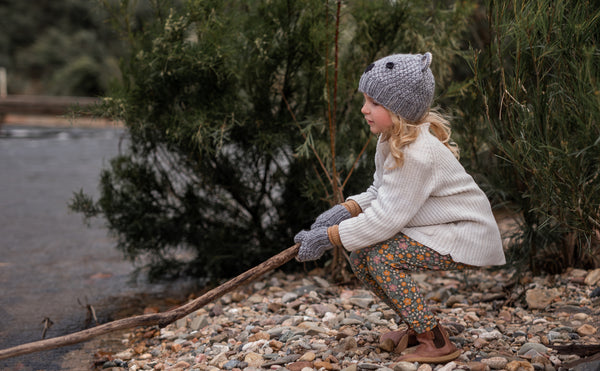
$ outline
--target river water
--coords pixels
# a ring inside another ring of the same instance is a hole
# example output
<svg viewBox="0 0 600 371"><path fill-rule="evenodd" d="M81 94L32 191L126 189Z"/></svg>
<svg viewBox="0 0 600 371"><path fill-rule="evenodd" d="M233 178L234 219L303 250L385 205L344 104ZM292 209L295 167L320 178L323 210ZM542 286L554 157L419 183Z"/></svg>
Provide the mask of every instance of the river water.
<svg viewBox="0 0 600 371"><path fill-rule="evenodd" d="M71 212L67 206L74 192L81 190L96 197L101 168L108 167L109 160L127 145L124 130L117 128L34 127L19 125L5 125L0 127L0 350L41 339L46 317L54 324L46 331L46 339L82 330L88 326L86 304L94 307L100 324L124 315L141 313L152 297L169 296L180 301L190 290L189 282L150 284L142 278L132 279L133 264L123 259L107 229L103 220L94 219L89 227L83 223L81 215ZM80 344L32 354L0 361L0 370L61 370L62 358Z"/></svg>

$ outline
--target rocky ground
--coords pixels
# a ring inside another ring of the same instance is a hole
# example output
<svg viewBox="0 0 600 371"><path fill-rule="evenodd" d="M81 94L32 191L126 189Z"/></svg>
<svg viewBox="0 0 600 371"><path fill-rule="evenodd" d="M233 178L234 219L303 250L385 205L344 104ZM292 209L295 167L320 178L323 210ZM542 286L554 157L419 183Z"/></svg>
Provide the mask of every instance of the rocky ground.
<svg viewBox="0 0 600 371"><path fill-rule="evenodd" d="M454 343L462 349L462 355L456 360L445 365L402 363L394 362L398 355L379 345L378 338L381 333L398 328L397 315L369 292L354 284L334 285L321 277L327 276L321 271L293 275L275 272L226 295L185 318L164 328L140 328L120 335L122 344L96 351L92 369L135 370L238 370L251 371L264 369L300 371L317 370L410 370L414 371L487 370L527 371L538 370L600 370L600 287L600 271L571 270L563 275L542 277L518 276L505 270L480 269L464 273L445 272L414 275L441 322L448 330Z"/></svg>

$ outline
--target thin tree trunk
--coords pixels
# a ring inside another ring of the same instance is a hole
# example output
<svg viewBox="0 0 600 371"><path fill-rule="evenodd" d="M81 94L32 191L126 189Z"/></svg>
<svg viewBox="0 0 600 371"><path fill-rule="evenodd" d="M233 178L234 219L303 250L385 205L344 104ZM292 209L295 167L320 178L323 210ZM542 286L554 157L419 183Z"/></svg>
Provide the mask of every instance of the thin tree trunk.
<svg viewBox="0 0 600 371"><path fill-rule="evenodd" d="M208 292L196 299L186 304L171 310L161 313L141 315L122 319L111 322L78 332L54 338L28 343L10 348L0 350L0 360L8 358L83 342L95 337L112 332L136 327L157 325L161 328L195 311L245 283L251 282L264 274L277 268L294 258L297 254L300 244L296 244L232 279Z"/></svg>

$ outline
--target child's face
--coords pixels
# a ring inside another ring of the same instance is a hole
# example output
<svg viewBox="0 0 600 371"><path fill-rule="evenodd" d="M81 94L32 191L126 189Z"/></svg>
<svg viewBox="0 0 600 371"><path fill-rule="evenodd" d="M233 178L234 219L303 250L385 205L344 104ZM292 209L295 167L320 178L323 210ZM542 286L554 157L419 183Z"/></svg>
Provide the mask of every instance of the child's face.
<svg viewBox="0 0 600 371"><path fill-rule="evenodd" d="M390 128L393 124L388 110L382 106L375 102L370 97L363 93L364 97L364 103L361 111L370 127L370 131L375 134L379 134L384 132Z"/></svg>

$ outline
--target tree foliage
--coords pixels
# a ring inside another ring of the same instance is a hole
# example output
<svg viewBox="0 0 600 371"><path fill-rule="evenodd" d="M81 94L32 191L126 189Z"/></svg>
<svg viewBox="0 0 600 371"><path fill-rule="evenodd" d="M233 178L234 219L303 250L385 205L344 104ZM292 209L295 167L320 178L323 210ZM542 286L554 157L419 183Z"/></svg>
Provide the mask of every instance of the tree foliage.
<svg viewBox="0 0 600 371"><path fill-rule="evenodd" d="M600 77L600 5L589 1L552 1L546 0L514 1L488 1L489 44L474 53L473 64L475 90L471 90L470 103L476 102L465 116L471 127L478 127L491 132L491 138L472 147L475 155L473 163L489 182L495 203L503 202L523 216L521 228L513 239L511 256L526 263L532 271L558 272L568 267L597 268L600 245L600 92L598 88ZM485 154L494 153L497 159Z"/></svg>
<svg viewBox="0 0 600 371"><path fill-rule="evenodd" d="M118 60L123 51L121 42L110 26L104 22L107 16L97 2L81 0L36 1L35 5L28 1L8 0L0 2L0 66L7 68L9 94L38 94L95 96L106 93L112 80L118 78ZM136 14L142 14L140 9Z"/></svg>
<svg viewBox="0 0 600 371"><path fill-rule="evenodd" d="M360 113L361 98L355 90L364 67L377 58L393 52L432 52L440 58L434 62L442 88L452 76L446 65L454 58L454 50L472 7L462 2L437 2L425 7L412 1L361 1L343 2L262 0L250 2L238 1L190 0L177 6L165 1L153 3L153 21L136 30L128 24L130 2L106 3L129 44L130 56L122 62L123 85L104 100L101 112L126 123L131 145L102 172L98 201L81 192L74 197L72 207L88 216L103 215L118 239L119 248L131 258L145 258L154 274L191 274L213 278L228 276L252 266L291 244L293 235L311 222L318 213L346 195L361 192L371 183L373 143Z"/></svg>

